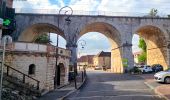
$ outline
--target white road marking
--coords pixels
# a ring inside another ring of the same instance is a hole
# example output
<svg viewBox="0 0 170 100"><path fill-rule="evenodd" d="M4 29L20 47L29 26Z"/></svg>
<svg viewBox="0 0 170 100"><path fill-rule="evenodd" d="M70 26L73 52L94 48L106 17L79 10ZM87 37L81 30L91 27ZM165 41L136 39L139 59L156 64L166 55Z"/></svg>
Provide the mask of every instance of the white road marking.
<svg viewBox="0 0 170 100"><path fill-rule="evenodd" d="M153 91L150 89L120 89L114 90L116 89L112 90L105 90L99 91L101 90L95 91L87 91L90 92L111 92L124 91Z"/></svg>
<svg viewBox="0 0 170 100"><path fill-rule="evenodd" d="M109 97L114 97L112 98L117 97L134 97L138 96L147 97L157 97L155 96L159 97L159 95L118 95L116 96L96 96L82 97L78 97L68 98L71 99L85 99L96 98Z"/></svg>

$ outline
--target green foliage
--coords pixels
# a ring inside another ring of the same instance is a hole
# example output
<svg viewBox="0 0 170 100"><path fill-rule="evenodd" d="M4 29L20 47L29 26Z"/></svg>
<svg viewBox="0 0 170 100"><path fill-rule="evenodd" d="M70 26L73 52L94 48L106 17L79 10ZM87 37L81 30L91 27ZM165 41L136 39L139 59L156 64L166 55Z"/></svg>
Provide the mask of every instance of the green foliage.
<svg viewBox="0 0 170 100"><path fill-rule="evenodd" d="M142 54L138 56L138 61L141 63L145 63L147 58L147 56L146 52L143 52Z"/></svg>
<svg viewBox="0 0 170 100"><path fill-rule="evenodd" d="M35 43L39 43L44 44L51 43L51 42L47 34L43 34L39 36L35 41Z"/></svg>
<svg viewBox="0 0 170 100"><path fill-rule="evenodd" d="M170 17L170 15L166 15L168 16L169 19Z"/></svg>
<svg viewBox="0 0 170 100"><path fill-rule="evenodd" d="M153 7L150 11L149 15L152 17L158 17L157 12L158 14L158 10L154 8Z"/></svg>
<svg viewBox="0 0 170 100"><path fill-rule="evenodd" d="M141 74L142 73L141 70L136 67L134 67L128 71L132 74Z"/></svg>
<svg viewBox="0 0 170 100"><path fill-rule="evenodd" d="M143 38L140 37L138 47L141 48L143 52L146 52L146 48L147 48L146 44Z"/></svg>

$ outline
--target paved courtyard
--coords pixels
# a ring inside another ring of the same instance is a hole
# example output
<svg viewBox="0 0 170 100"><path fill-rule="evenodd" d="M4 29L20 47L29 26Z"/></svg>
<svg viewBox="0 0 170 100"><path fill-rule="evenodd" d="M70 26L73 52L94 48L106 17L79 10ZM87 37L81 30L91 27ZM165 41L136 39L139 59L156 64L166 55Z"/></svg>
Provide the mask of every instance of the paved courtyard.
<svg viewBox="0 0 170 100"><path fill-rule="evenodd" d="M88 77L85 86L65 99L70 100L164 100L159 97L159 96L155 94L153 90L152 90L147 86L144 83L145 80L142 78L141 77L127 74L115 74L107 72L101 71L88 71L87 73Z"/></svg>

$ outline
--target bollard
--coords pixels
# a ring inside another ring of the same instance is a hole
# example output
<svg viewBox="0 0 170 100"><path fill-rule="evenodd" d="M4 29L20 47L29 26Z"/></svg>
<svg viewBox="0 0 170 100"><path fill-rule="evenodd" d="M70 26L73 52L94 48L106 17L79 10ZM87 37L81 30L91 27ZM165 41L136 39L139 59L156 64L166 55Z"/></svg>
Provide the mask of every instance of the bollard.
<svg viewBox="0 0 170 100"><path fill-rule="evenodd" d="M82 81L82 83L84 79L84 75L83 74L84 74L82 70Z"/></svg>
<svg viewBox="0 0 170 100"><path fill-rule="evenodd" d="M77 82L76 77L76 73L74 71L74 77L75 89L77 89Z"/></svg>

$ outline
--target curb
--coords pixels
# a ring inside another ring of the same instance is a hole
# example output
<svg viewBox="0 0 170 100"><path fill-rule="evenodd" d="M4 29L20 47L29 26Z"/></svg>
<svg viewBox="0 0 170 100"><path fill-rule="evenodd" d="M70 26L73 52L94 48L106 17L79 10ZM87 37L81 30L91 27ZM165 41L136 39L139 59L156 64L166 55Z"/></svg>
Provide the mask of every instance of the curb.
<svg viewBox="0 0 170 100"><path fill-rule="evenodd" d="M156 90L154 90L156 94L160 95L160 96L166 100L169 100L169 98L168 98L160 92L157 90L157 88L154 89Z"/></svg>
<svg viewBox="0 0 170 100"><path fill-rule="evenodd" d="M157 90L157 87L155 88L147 82L144 82L145 86L146 85L158 95L160 96L158 97L165 99L166 100L170 100L168 98Z"/></svg>
<svg viewBox="0 0 170 100"><path fill-rule="evenodd" d="M56 100L64 100L65 98L79 90L79 89L83 87L83 86L86 81L87 76L86 76L83 81L81 85L76 89L73 90L69 92L65 95L62 97Z"/></svg>

